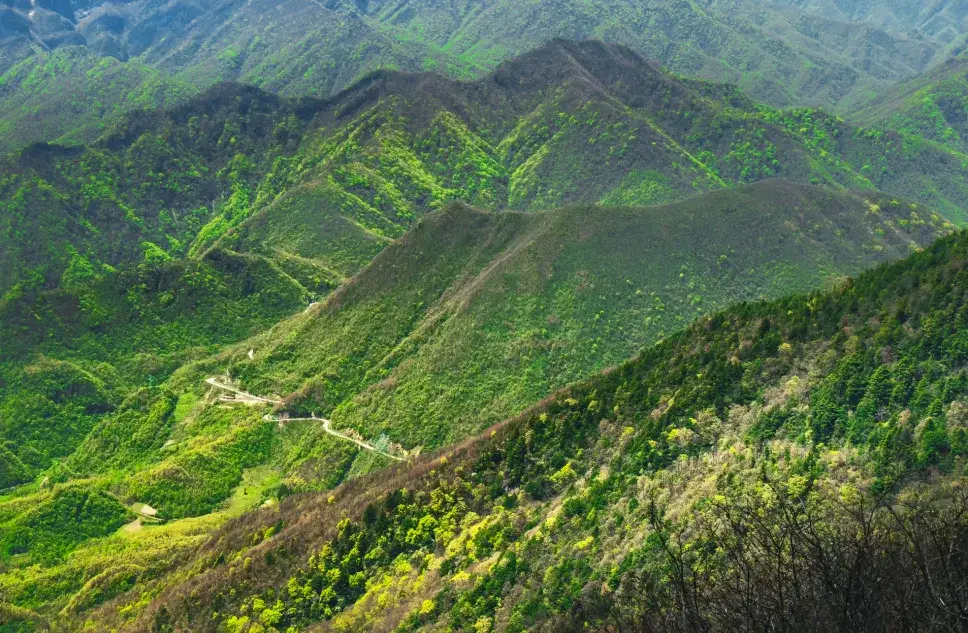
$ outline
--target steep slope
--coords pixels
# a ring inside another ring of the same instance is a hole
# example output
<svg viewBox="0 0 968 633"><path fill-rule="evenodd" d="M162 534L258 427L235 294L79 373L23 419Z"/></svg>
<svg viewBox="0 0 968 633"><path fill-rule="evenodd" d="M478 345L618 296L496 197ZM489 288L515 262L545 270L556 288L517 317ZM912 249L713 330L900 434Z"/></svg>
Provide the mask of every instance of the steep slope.
<svg viewBox="0 0 968 633"><path fill-rule="evenodd" d="M425 0L388 1L240 0L153 2L146 0L76 2L9 0L3 8L4 42L0 49L0 72L25 59L30 66L32 52L82 45L96 55L133 63L123 73L136 76L143 64L168 77L203 89L215 82L229 80L250 83L287 96L330 96L376 69L433 70L458 78L479 77L502 62L557 37L580 39L595 38L626 45L676 72L739 84L755 98L780 106L799 105L844 106L863 104L894 83L921 72L942 61L964 41L965 28L956 4L932 5L933 10L898 2L878 13L863 2L855 6L757 0L712 0L705 3L621 0L513 2L507 0L442 3ZM83 130L91 118L86 112L72 118L77 107L69 93L59 93L54 78L46 78L36 90L53 96L45 108L54 115L46 127L32 126L21 133L26 140L50 140ZM106 98L99 106L108 117L127 106L128 98L106 87L107 76L75 74L71 79ZM14 113L14 106L0 103L0 112Z"/></svg>
<svg viewBox="0 0 968 633"><path fill-rule="evenodd" d="M886 92L871 105L851 115L850 119L866 125L876 125L908 134L915 135L953 147L962 152L968 150L968 56L963 55L949 61L933 71L897 86Z"/></svg>
<svg viewBox="0 0 968 633"><path fill-rule="evenodd" d="M114 412L129 395L161 385L174 370L195 358L202 358L229 344L246 338L305 308L312 294L277 266L259 258L214 249L203 260L148 264L95 281L77 280L76 286L0 303L0 321L4 335L0 348L0 490L31 480L56 460L70 455L100 419Z"/></svg>
<svg viewBox="0 0 968 633"><path fill-rule="evenodd" d="M430 217L381 254L368 268L307 315L243 344L245 348L202 365L211 373L228 372L253 393L296 394L286 403L289 411L331 413L335 427L353 427L365 437L384 435L408 447L437 447L460 439L505 417L556 388L627 358L632 352L685 326L693 318L741 300L754 300L814 288L930 242L945 224L887 197L841 194L782 181L767 181L756 185L712 193L667 206L625 209L573 207L533 215L487 214L456 205Z"/></svg>
<svg viewBox="0 0 968 633"><path fill-rule="evenodd" d="M489 209L537 210L575 202L638 205L671 201L703 191L774 177L850 189L879 189L929 205L952 221L963 222L968 195L963 173L968 157L955 149L913 137L856 127L814 109L783 112L757 105L729 87L679 79L661 71L625 47L596 43L555 41L501 67L483 80L465 83L430 74L376 73L330 100L284 100L253 89L224 84L167 113L133 115L117 124L98 142L86 148L32 147L4 159L0 198L6 209L0 217L0 291L5 293L57 286L75 251L97 269L137 263L153 245L171 255L198 255L217 242L233 251L252 251L282 263L308 261L334 278L350 276L417 217L454 199Z"/></svg>
<svg viewBox="0 0 968 633"><path fill-rule="evenodd" d="M494 631L737 630L780 621L786 630L876 631L909 625L912 631L955 629L960 615L945 605L964 603L966 523L962 472L966 448L964 370L968 237L962 232L901 263L876 269L831 291L735 308L701 320L614 370L568 388L481 436L439 454L346 485L331 495L297 496L230 522L173 572L159 578L143 577L133 590L78 618L98 630L313 630Z"/></svg>
<svg viewBox="0 0 968 633"><path fill-rule="evenodd" d="M253 89L224 85L210 91L205 98L169 112L142 113L117 125L100 143L86 147L36 145L2 158L0 233L0 296L13 296L36 289L56 287L70 267L89 268L93 277L116 266L185 254L216 212L223 218L239 207L247 207L250 191L272 166L272 161L295 150L310 113L299 112L294 105Z"/></svg>
<svg viewBox="0 0 968 633"><path fill-rule="evenodd" d="M122 277L92 297L81 292L18 305L4 314L4 328L19 333L3 375L9 386L0 414L10 433L1 461L8 483L31 481L0 496L0 521L20 536L0 548L0 589L16 604L49 613L75 603L83 611L123 589L124 583L90 593L102 580L156 576L188 555L204 534L238 510L297 491L320 490L466 436L573 379L617 362L632 351L737 298L769 297L826 284L874 262L901 256L949 228L941 219L882 196L834 193L815 187L773 181L704 195L678 204L644 208L573 207L541 214L487 213L454 204L426 218L330 298L219 354L204 353L304 299L300 285L263 258L211 251L203 261L221 271L228 264L250 266L251 283L236 273L209 291L193 287L192 268L154 290L156 275L144 273L147 290L111 297L133 281ZM46 516L65 499L104 494L128 508L152 507L155 527L107 538L121 518L133 522L137 514L95 513L66 526L54 523L37 546L24 539L35 515ZM101 325L70 319L74 302L113 309ZM295 392L272 412L271 402ZM135 559L143 571L122 567ZM50 417L64 422L48 431ZM131 354L144 346L152 355Z"/></svg>
<svg viewBox="0 0 968 633"><path fill-rule="evenodd" d="M61 143L92 142L128 111L138 109L170 109L197 93L195 88L138 62L122 62L110 57L102 57L84 47L72 46L32 56L0 75L0 152L6 153L40 140Z"/></svg>
<svg viewBox="0 0 968 633"><path fill-rule="evenodd" d="M457 198L485 208L535 210L576 202L647 204L675 200L692 193L775 176L837 187L883 190L929 204L959 223L968 191L961 177L968 155L921 140L856 127L816 110L781 112L755 105L729 87L680 80L662 73L626 48L599 44L556 41L502 67L484 80L460 84L435 75L376 74L329 101L303 144L303 152L278 179L289 184L284 193L228 234L227 243L235 250L280 251L314 259L329 246L330 234L316 228L321 208L328 226L344 222L333 211L378 235L394 237L421 212Z"/></svg>
<svg viewBox="0 0 968 633"><path fill-rule="evenodd" d="M489 209L537 210L579 201L637 205L667 202L696 192L774 177L852 189L880 189L928 204L960 223L968 190L961 177L968 155L921 140L853 126L815 109L782 112L756 105L729 87L681 80L661 72L628 49L593 42L579 43L556 41L500 67L486 79L468 83L453 82L437 75L375 74L329 101L303 145L303 153L281 180L296 184L229 235L228 245L237 250L272 248L314 258L330 238L316 227L312 208L335 209L372 232L394 238L419 213L454 198Z"/></svg>

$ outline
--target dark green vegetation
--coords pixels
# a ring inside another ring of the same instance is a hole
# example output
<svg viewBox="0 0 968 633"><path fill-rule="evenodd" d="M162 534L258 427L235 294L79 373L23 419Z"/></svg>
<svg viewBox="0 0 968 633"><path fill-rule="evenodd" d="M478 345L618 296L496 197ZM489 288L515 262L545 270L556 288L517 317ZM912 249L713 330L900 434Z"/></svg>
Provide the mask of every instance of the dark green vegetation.
<svg viewBox="0 0 968 633"><path fill-rule="evenodd" d="M86 596L86 583L122 564L111 548L136 549L145 580L175 565L200 538L194 520L211 529L231 514L253 468L269 467L257 497L248 497L248 505L289 492L331 488L343 480L393 462L326 433L319 421L276 422L262 418L270 409L223 404L205 378L229 373L254 394L291 394L281 408L293 414L332 411L335 426L386 447L397 441L412 453L466 437L570 381L622 360L635 350L734 300L772 297L825 284L877 262L902 256L950 228L937 216L880 194L842 194L782 181L769 181L662 206L635 208L574 207L537 214L480 212L456 203L426 218L326 300L217 355L205 355L218 344L234 341L306 303L307 290L266 258L213 249L201 260L114 274L92 287L49 292L8 304L3 326L17 341L5 370L6 484L27 483L0 500L0 515L21 523L26 508L49 508L64 489L79 485L90 494L107 492L129 509L148 502L168 524L88 543L66 534L54 556L28 549L7 561L0 587L14 604L48 613ZM117 527L93 517L79 524L96 537Z"/></svg>
<svg viewBox="0 0 968 633"><path fill-rule="evenodd" d="M435 0L286 0L183 0L174 4L137 0L119 1L6 0L0 7L0 73L26 59L26 68L60 66L57 73L34 74L29 94L47 97L43 104L6 92L0 95L0 121L8 128L16 122L27 122L5 146L28 140L88 139L103 121L134 105L148 105L175 95L166 85L206 87L227 80L253 84L287 96L330 96L376 69L432 70L458 78L479 77L502 62L557 37L573 39L593 38L623 44L679 73L736 83L755 98L780 106L820 105L845 110L866 103L894 83L924 71L964 47L965 26L957 3L941 0L928 4L906 0L873 3L739 0L712 0L700 3L659 0L572 0L439 2ZM67 68L58 65L60 47L82 47L98 58L121 60L107 70L94 60ZM32 118L44 114L43 126ZM78 108L85 99L92 107Z"/></svg>
<svg viewBox="0 0 968 633"><path fill-rule="evenodd" d="M814 109L783 112L757 105L732 88L679 79L663 73L627 49L599 44L556 41L501 68L483 80L462 84L436 75L376 74L333 99L292 101L225 84L170 112L126 117L89 148L36 145L4 158L0 194L0 293L9 298L70 282L147 259L199 255L219 240L227 248L264 255L302 279L342 279L356 271L419 215L456 198L486 209L538 210L574 202L638 205L671 201L695 193L773 177L849 189L878 189L930 205L950 220L962 223L968 194L965 172L968 154L923 139L856 127Z"/></svg>
<svg viewBox="0 0 968 633"><path fill-rule="evenodd" d="M752 300L812 289L928 244L945 227L938 217L888 197L841 194L783 181L768 181L696 197L680 203L645 208L573 207L538 214L484 213L456 204L425 219L317 308L200 365L209 375L227 371L252 393L291 394L285 408L295 414L317 412L370 438L384 434L407 447L441 447L502 420L557 388L622 361L639 349L682 328L698 316L742 300Z"/></svg>
<svg viewBox="0 0 968 633"><path fill-rule="evenodd" d="M961 147L907 128L858 127L814 109L783 111L754 103L733 87L673 77L622 46L558 40L468 83L435 75L380 71L327 100L279 98L252 87L221 84L173 109L125 115L88 146L33 145L3 158L0 186L0 614L21 632L42 621L169 630L195 618L226 631L298 628L332 617L336 629L358 630L406 616L403 629L517 630L596 618L613 603L588 582L606 583L617 601L635 601L641 577L624 573L663 553L640 550L643 526L697 540L699 524L665 526L636 486L686 491L666 517L722 517L698 512L720 465L738 475L737 499L767 499L768 490L752 485L754 469L779 487L778 503L800 503L813 488L862 502L905 485L913 471L960 469L958 345L921 351L914 342L939 336L919 319L949 327L942 305L916 303L932 284L953 284L965 237L842 288L844 276L918 250L966 220L968 156ZM136 60L93 68L90 52L61 48L48 55L82 73L109 71L131 86L159 81L144 102L181 98L178 87ZM555 399L505 427L500 422L560 387L627 359L646 346L644 359ZM437 463L419 457L493 424L496 430ZM820 288L833 293L739 308L710 320L707 316L736 302L770 299ZM376 499L397 485L409 488L364 515L344 498ZM821 495L810 520L845 525ZM190 576L214 568L186 592L217 598L170 598ZM417 485L405 465L372 477L367 473L394 465L394 456L416 461ZM698 572L733 562L690 558ZM659 602L683 604L672 580ZM297 539L295 547L277 549L279 529ZM888 316L902 323L876 345ZM305 575L307 544L320 549ZM687 617L702 620L711 608L697 606ZM960 306L957 286L941 298ZM851 388L827 382L837 371ZM346 491L317 498L347 480ZM860 407L867 390L881 399ZM292 518L305 509L311 527Z"/></svg>
<svg viewBox="0 0 968 633"><path fill-rule="evenodd" d="M85 616L100 629L230 631L318 630L461 630L465 631L650 630L730 630L756 628L763 617L788 623L787 630L881 630L954 630L962 614L947 605L964 603L966 410L968 305L968 234L960 232L901 262L874 269L835 289L766 303L746 303L702 319L613 370L562 391L512 419L446 452L348 483L331 495L300 495L230 522L168 574L149 580Z"/></svg>
<svg viewBox="0 0 968 633"><path fill-rule="evenodd" d="M868 107L852 115L853 120L896 130L907 135L915 135L956 149L963 152L968 148L968 56L963 55L949 61L934 71L893 88Z"/></svg>

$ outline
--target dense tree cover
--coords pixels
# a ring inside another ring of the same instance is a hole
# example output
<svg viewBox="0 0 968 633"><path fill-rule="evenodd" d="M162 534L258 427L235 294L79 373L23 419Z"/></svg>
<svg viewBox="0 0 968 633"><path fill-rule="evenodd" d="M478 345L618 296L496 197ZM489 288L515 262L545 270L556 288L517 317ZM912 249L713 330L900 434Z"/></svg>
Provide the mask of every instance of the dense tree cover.
<svg viewBox="0 0 968 633"><path fill-rule="evenodd" d="M305 124L285 102L254 90L224 86L190 108L133 117L117 125L99 144L85 148L35 145L4 158L0 190L3 211L0 215L0 298L11 301L34 291L58 287L65 272L67 285L104 274L121 265L153 264L186 254L200 233L214 239L210 223L224 219L262 176L262 164L271 165L274 158L295 148L288 129Z"/></svg>
<svg viewBox="0 0 968 633"><path fill-rule="evenodd" d="M954 148L963 153L968 146L968 82L966 66L968 58L963 55L950 60L940 67L893 88L882 95L872 104L851 115L851 119L861 123L879 125L909 135L922 137Z"/></svg>
<svg viewBox="0 0 968 633"><path fill-rule="evenodd" d="M0 150L5 153L39 141L62 143L92 142L126 113L136 109L170 109L197 93L195 88L143 64L104 57L84 47L72 46L32 55L0 74Z"/></svg>
<svg viewBox="0 0 968 633"><path fill-rule="evenodd" d="M731 630L768 621L788 622L792 631L820 621L833 630L882 630L893 622L913 630L948 630L963 618L964 566L965 351L961 342L968 311L968 234L959 233L898 264L882 266L830 291L742 305L704 319L600 377L574 385L519 416L448 451L350 483L333 494L297 496L228 524L185 565L199 576L178 572L141 588L157 597L147 604L137 591L96 611L95 623L127 630L300 630L323 621L327 630L442 628L473 631L559 630L568 623L595 629Z"/></svg>
<svg viewBox="0 0 968 633"><path fill-rule="evenodd" d="M878 189L930 205L953 222L961 222L968 193L964 180L965 154L922 138L856 127L816 110L780 111L754 104L733 88L680 79L658 70L628 49L600 44L556 41L503 66L483 80L464 84L433 75L374 74L330 101L288 101L251 89L222 85L175 110L130 116L113 126L100 141L83 149L35 145L4 159L0 191L0 290L7 299L105 273L146 260L198 256L215 243L268 256L311 286L352 275L419 215L456 199L490 209L539 210L571 202L641 204L668 202L699 192L775 177L851 189Z"/></svg>
<svg viewBox="0 0 968 633"><path fill-rule="evenodd" d="M870 3L712 0L699 5L661 0L546 0L524 3L507 0L450 4L429 1L290 0L283 5L267 0L249 2L185 0L174 7L142 0L31 3L27 0L10 0L3 5L4 37L0 56L0 126L10 132L1 143L8 147L32 141L91 140L101 125L134 107L166 103L223 80L242 81L288 96L331 96L375 69L430 70L461 78L480 76L503 61L556 37L593 38L623 44L679 73L736 83L756 98L777 105L838 105L843 110L869 101L893 83L920 72L959 48L966 29L955 2L931 3L879 2L874 12Z"/></svg>
<svg viewBox="0 0 968 633"><path fill-rule="evenodd" d="M382 618L413 630L432 623L457 629L520 631L582 614L597 625L612 602L595 600L594 587L634 602L639 579L621 565L635 555L641 528L697 539L699 510L715 471L740 495L790 489L791 504L817 490L818 521L834 523L826 509L846 484L882 515L913 473L958 473L963 449L957 263L965 240L950 240L896 269L882 269L829 294L737 308L675 335L690 320L733 303L810 289L922 246L963 218L965 157L957 146L850 124L815 109L784 111L754 104L732 87L674 78L622 47L556 41L472 84L384 71L327 101L278 99L254 89L223 85L179 109L128 116L88 148L34 146L6 158L0 190L0 319L0 534L1 610L23 628L42 618L168 629L195 617L226 629L301 628L320 620L353 631ZM439 461L418 460L417 468L365 477L391 461L329 434L318 421L266 418L267 407L236 407L204 381L215 374L283 403L276 413L333 414L337 426L376 444L436 448L508 416L557 387L608 366L664 336L668 339L622 370L582 386ZM486 213L446 203L459 198L491 210L538 210L568 202L667 203L704 191L689 201L645 208L571 207L541 214ZM205 569L211 601L154 599ZM226 518L265 503L267 508L231 524L201 552L196 548ZM683 501L647 500L639 485L684 491ZM290 493L323 490L364 475L330 499ZM322 304L304 309L373 261ZM721 562L699 557L685 560L699 571ZM925 288L953 287L926 303ZM222 580L227 569L255 581ZM365 500L380 501L358 523ZM640 553L660 565L662 551ZM771 180L776 176L835 189ZM878 187L890 194L845 192Z"/></svg>

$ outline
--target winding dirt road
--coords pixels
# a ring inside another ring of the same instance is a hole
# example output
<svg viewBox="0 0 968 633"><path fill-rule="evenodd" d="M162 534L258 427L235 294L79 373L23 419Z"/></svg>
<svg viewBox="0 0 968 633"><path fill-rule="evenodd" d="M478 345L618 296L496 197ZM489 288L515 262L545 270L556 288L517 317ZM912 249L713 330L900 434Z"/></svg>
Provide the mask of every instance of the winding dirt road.
<svg viewBox="0 0 968 633"><path fill-rule="evenodd" d="M363 449L397 461L407 461L404 458L385 452L366 442L331 429L331 420L317 417L298 418L267 414L263 419L281 424L294 421L309 421L322 422L322 428L328 434L353 443ZM266 404L279 405L282 401L265 398L243 391L221 382L216 377L209 377L205 382L214 387L230 392L232 396L219 398L224 402L228 402L250 406Z"/></svg>
<svg viewBox="0 0 968 633"><path fill-rule="evenodd" d="M215 377L209 377L205 382L210 385L229 392L234 395L230 397L220 397L220 400L242 404L252 405L261 404L270 404L274 405L281 404L281 401L264 398L235 388L229 385L222 383Z"/></svg>

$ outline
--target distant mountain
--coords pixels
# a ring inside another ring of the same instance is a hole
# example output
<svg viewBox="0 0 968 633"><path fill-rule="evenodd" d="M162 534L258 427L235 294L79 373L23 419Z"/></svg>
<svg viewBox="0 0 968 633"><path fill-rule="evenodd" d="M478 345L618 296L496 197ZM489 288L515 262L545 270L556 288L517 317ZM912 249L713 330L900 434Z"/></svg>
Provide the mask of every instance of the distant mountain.
<svg viewBox="0 0 968 633"><path fill-rule="evenodd" d="M779 0L779 3L798 7L812 14L819 15L832 20L846 22L868 22L880 29L914 40L932 40L947 47L950 53L958 54L963 50L965 39L964 19L966 14L966 6L963 0L934 0L928 3L921 0L886 0L875 2L864 0Z"/></svg>
<svg viewBox="0 0 968 633"><path fill-rule="evenodd" d="M365 4L367 14L414 39L432 42L466 60L488 59L499 60L538 45L551 36L572 39L597 38L626 45L678 73L735 83L756 99L776 105L819 105L830 107L840 103L862 102L890 83L920 71L946 55L946 41L941 34L925 31L917 37L882 31L872 15L859 11L852 15L814 10L812 6L800 8L797 3L754 0L709 0L699 3L688 2L608 0L587 3L559 0L525 3L505 1L465 3L452 8L429 0L371 0ZM965 25L956 22L962 33Z"/></svg>
<svg viewBox="0 0 968 633"><path fill-rule="evenodd" d="M47 68L60 48L82 46L98 57L121 60L109 73L85 73L82 66L62 67L56 76L39 74L27 93L48 95L42 109L0 96L0 124L12 125L30 115L48 114L46 125L29 125L8 141L6 147L29 140L92 139L103 116L110 120L133 105L148 105L162 83L203 89L225 80L247 82L286 96L331 96L376 69L434 70L456 78L480 77L506 59L520 55L554 38L597 39L623 44L677 73L736 83L754 98L777 106L816 105L844 110L865 104L898 81L926 70L963 46L965 28L956 2L933 3L930 10L914 2L893 2L874 11L869 3L775 2L764 0L707 0L701 3L660 0L543 0L539 2L483 1L444 3L428 0L327 0L180 0L163 4L147 0L104 1L6 0L0 6L0 73L19 63ZM102 96L92 108L78 108L77 97L57 89L65 81L79 91ZM123 76L129 93L118 92L111 75ZM146 67L159 75L146 76Z"/></svg>
<svg viewBox="0 0 968 633"><path fill-rule="evenodd" d="M225 83L171 111L135 114L119 122L96 143L81 149L36 145L3 159L0 201L7 210L0 218L0 293L19 293L58 286L76 251L97 275L111 267L134 265L156 249L171 257L198 256L214 244L238 252L253 252L277 261L309 260L331 280L350 277L419 216L455 199L486 209L538 210L573 203L641 205L672 201L701 192L775 177L845 189L878 189L928 205L956 224L966 220L968 188L962 177L968 155L922 140L855 126L816 110L779 111L753 103L732 87L680 79L664 73L627 48L614 45L555 41L503 66L480 81L460 82L434 74L376 73L329 100L289 100Z"/></svg>
<svg viewBox="0 0 968 633"><path fill-rule="evenodd" d="M71 46L32 55L0 75L0 152L5 153L39 140L64 144L91 142L125 114L136 109L172 109L198 92L193 86L136 61L122 62L114 58L101 56L85 47Z"/></svg>
<svg viewBox="0 0 968 633"><path fill-rule="evenodd" d="M869 106L850 115L851 120L868 125L874 125L927 139L953 148L960 152L968 152L968 55L962 55L947 62L933 71L891 88Z"/></svg>
<svg viewBox="0 0 968 633"><path fill-rule="evenodd" d="M0 219L0 292L17 296L32 289L57 287L63 274L73 267L83 267L94 278L119 265L132 265L153 257L183 254L211 216L212 207L237 204L272 165L273 158L295 150L309 114L300 118L291 104L259 91L235 88L215 90L186 108L136 115L118 125L106 142L85 148L38 144L3 158L2 198L4 207Z"/></svg>

